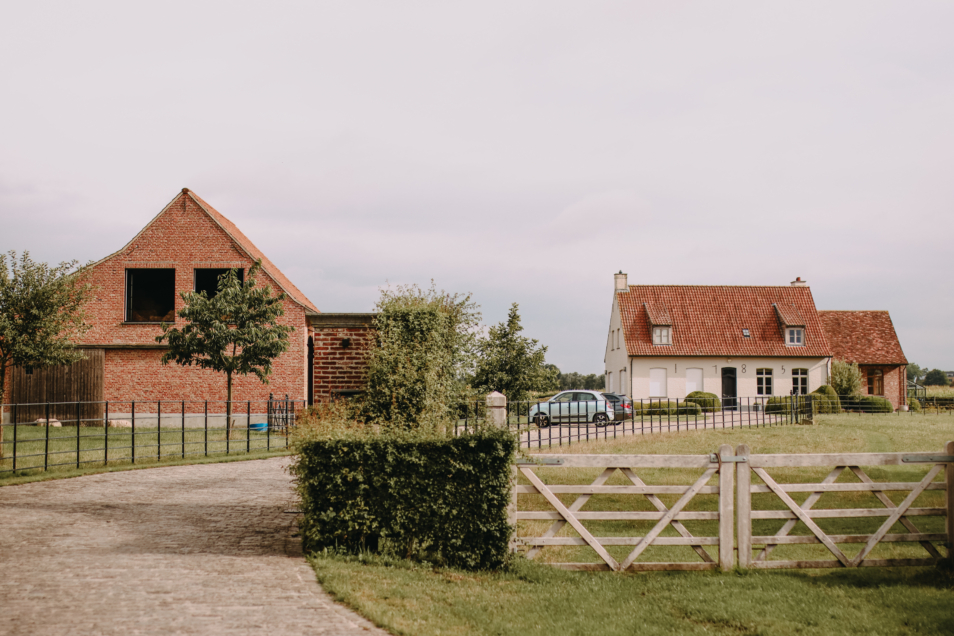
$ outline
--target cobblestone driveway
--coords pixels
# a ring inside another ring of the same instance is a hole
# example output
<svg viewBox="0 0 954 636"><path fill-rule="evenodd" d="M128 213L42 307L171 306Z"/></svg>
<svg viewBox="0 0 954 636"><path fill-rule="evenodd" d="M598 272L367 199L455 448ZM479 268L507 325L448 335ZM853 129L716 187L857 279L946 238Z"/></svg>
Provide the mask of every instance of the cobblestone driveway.
<svg viewBox="0 0 954 636"><path fill-rule="evenodd" d="M333 603L316 582L314 573L301 556L300 543L294 537L296 515L286 513L292 499L290 477L285 470L290 458L282 457L264 460L136 470L0 488L0 634L32 635L233 634L348 634L386 634L352 612Z"/></svg>

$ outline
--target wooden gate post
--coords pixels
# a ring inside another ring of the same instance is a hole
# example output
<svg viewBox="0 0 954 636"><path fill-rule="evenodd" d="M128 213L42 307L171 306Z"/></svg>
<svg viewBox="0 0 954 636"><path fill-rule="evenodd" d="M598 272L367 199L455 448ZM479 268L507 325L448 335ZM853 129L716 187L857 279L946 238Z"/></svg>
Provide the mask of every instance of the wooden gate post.
<svg viewBox="0 0 954 636"><path fill-rule="evenodd" d="M954 463L947 463L945 472L946 482L946 495L947 513L946 520L948 560L954 566ZM946 443L945 449L947 455L954 455L954 441L950 441Z"/></svg>
<svg viewBox="0 0 954 636"><path fill-rule="evenodd" d="M737 522L738 563L741 568L748 568L751 560L752 551L751 544L751 471L748 461L739 461L737 465L737 483L736 487L737 493ZM750 454L750 448L745 444L740 444L736 450L736 456L747 460Z"/></svg>
<svg viewBox="0 0 954 636"><path fill-rule="evenodd" d="M735 471L731 463L723 463L720 459L731 457L733 452L732 446L724 444L719 447L718 453L720 460L719 464L719 560L721 571L727 571L732 570L735 564L734 553L735 542L733 506L735 493L733 488Z"/></svg>

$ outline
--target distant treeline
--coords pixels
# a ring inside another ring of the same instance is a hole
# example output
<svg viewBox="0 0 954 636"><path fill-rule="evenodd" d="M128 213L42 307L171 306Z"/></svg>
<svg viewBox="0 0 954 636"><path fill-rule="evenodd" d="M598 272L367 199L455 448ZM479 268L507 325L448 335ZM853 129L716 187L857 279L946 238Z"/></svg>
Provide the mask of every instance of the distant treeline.
<svg viewBox="0 0 954 636"><path fill-rule="evenodd" d="M554 365L546 365L557 372L556 379L557 387L560 391L576 389L587 390L603 390L605 386L605 376L602 374L592 374L586 375L574 372L567 373L563 373Z"/></svg>

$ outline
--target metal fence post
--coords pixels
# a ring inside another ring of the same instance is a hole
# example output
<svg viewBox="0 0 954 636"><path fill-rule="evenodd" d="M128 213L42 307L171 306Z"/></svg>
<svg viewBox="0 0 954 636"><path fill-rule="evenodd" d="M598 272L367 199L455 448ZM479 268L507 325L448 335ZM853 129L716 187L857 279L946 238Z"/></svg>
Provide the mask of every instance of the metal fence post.
<svg viewBox="0 0 954 636"><path fill-rule="evenodd" d="M17 418L18 405L14 404L12 409L13 425L14 436L13 439L13 471L16 471L17 449L18 427L18 416Z"/></svg>
<svg viewBox="0 0 954 636"><path fill-rule="evenodd" d="M181 456L184 460L186 454L185 451L185 412L184 399L181 403L181 440L182 444L181 449L182 449Z"/></svg>
<svg viewBox="0 0 954 636"><path fill-rule="evenodd" d="M946 485L946 500L947 508L946 525L947 535L948 557L949 562L954 566L954 463L947 463L945 471ZM954 441L949 441L946 445L946 455L954 455Z"/></svg>
<svg viewBox="0 0 954 636"><path fill-rule="evenodd" d="M47 401L45 409L46 420L45 421L46 428L45 435L44 462L44 471L48 470L49 444L50 416L50 403Z"/></svg>
<svg viewBox="0 0 954 636"><path fill-rule="evenodd" d="M208 456L208 400L205 400L204 405L204 452L205 456Z"/></svg>
<svg viewBox="0 0 954 636"><path fill-rule="evenodd" d="M104 405L104 466L108 465L108 427L109 421L108 417L109 411L109 403L107 400Z"/></svg>
<svg viewBox="0 0 954 636"><path fill-rule="evenodd" d="M161 457L161 399L157 403L157 462Z"/></svg>
<svg viewBox="0 0 954 636"><path fill-rule="evenodd" d="M131 403L131 453L132 463L135 464L136 458L136 442L135 437L136 433L135 404L134 399Z"/></svg>
<svg viewBox="0 0 954 636"><path fill-rule="evenodd" d="M734 506L734 471L732 465L719 461L719 561L721 571L728 571L733 569L735 562L734 558L735 550L734 541L735 537L734 526L735 519L733 514ZM720 459L732 457L733 449L728 443L720 446L718 453Z"/></svg>
<svg viewBox="0 0 954 636"><path fill-rule="evenodd" d="M78 470L80 467L80 446L81 442L80 435L80 402L76 401L76 406L76 456L76 466Z"/></svg>
<svg viewBox="0 0 954 636"><path fill-rule="evenodd" d="M246 452L250 454L250 434L251 430L250 425L251 425L250 412L250 401L247 401L247 443Z"/></svg>

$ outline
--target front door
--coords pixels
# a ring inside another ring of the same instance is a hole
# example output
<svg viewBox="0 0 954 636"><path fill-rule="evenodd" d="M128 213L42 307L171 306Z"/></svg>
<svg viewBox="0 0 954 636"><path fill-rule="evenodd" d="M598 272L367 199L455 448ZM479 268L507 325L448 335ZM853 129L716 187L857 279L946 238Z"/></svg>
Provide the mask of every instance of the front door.
<svg viewBox="0 0 954 636"><path fill-rule="evenodd" d="M735 410L737 406L737 381L736 368L721 368L722 380L722 397L724 409Z"/></svg>

